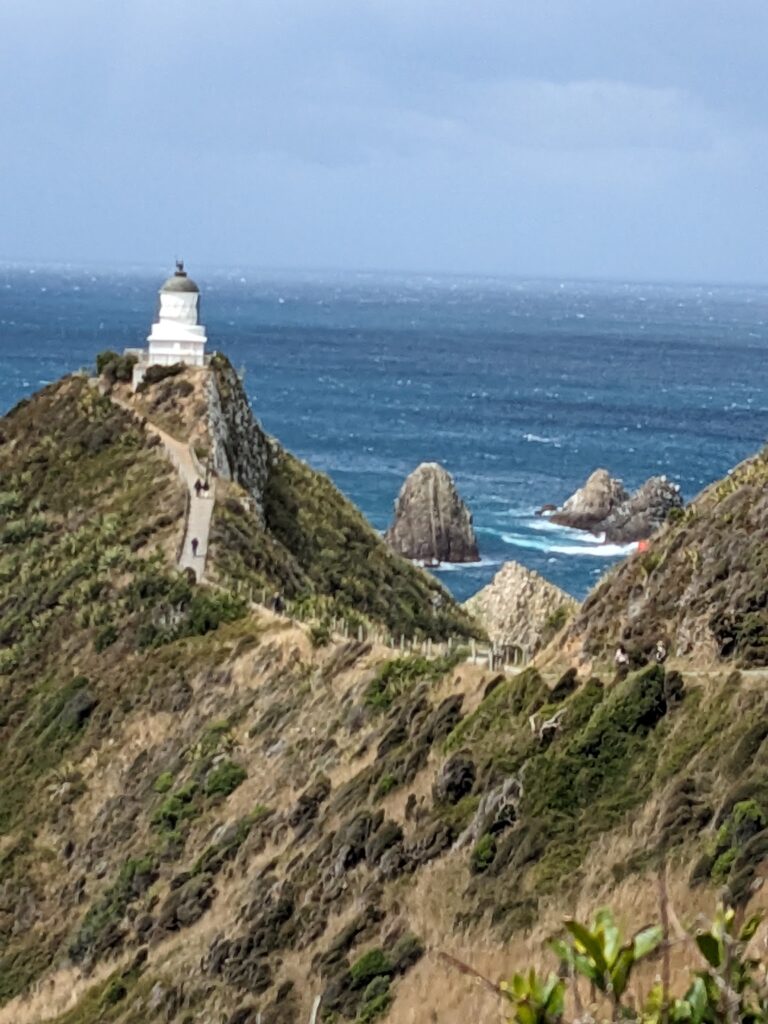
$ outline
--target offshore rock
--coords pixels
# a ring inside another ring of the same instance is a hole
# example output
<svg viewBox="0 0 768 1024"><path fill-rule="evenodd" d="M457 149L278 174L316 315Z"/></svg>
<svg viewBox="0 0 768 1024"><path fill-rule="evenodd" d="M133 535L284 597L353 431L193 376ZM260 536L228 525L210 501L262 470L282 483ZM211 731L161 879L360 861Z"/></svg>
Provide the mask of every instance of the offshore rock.
<svg viewBox="0 0 768 1024"><path fill-rule="evenodd" d="M682 508L683 502L679 485L668 480L666 476L657 476L649 479L625 502L614 508L604 523L606 540L615 543L626 543L647 538L659 528L672 510Z"/></svg>
<svg viewBox="0 0 768 1024"><path fill-rule="evenodd" d="M594 471L583 486L571 495L562 506L550 517L553 523L572 528L597 532L602 530L604 522L617 507L628 501L630 496L619 479L611 477L607 470L601 468Z"/></svg>
<svg viewBox="0 0 768 1024"><path fill-rule="evenodd" d="M517 647L531 654L543 646L576 611L578 604L572 597L533 571L517 563L511 561L504 564L491 582L466 602L465 607L483 626L492 642L502 646Z"/></svg>
<svg viewBox="0 0 768 1024"><path fill-rule="evenodd" d="M635 493L629 494L619 479L611 477L606 469L598 469L591 474L584 486L576 491L550 518L553 523L598 534L603 532L607 543L629 543L650 537L662 524L673 509L682 508L683 502L679 486L664 476L651 477Z"/></svg>
<svg viewBox="0 0 768 1024"><path fill-rule="evenodd" d="M401 489L395 504L395 519L385 535L385 540L399 554L407 558L431 563L444 562L462 563L479 561L479 552L473 527L471 514L459 495L451 475L441 466L435 463L423 463L408 476Z"/></svg>

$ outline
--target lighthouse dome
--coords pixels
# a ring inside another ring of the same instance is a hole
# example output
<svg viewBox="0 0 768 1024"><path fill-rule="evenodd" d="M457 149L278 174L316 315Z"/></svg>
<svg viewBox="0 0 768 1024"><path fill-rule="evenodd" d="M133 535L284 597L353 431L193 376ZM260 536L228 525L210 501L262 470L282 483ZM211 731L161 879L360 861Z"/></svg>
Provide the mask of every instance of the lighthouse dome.
<svg viewBox="0 0 768 1024"><path fill-rule="evenodd" d="M176 264L176 270L173 276L169 277L164 283L161 288L161 292L176 292L199 293L199 287L187 274L185 270L183 261L178 260Z"/></svg>

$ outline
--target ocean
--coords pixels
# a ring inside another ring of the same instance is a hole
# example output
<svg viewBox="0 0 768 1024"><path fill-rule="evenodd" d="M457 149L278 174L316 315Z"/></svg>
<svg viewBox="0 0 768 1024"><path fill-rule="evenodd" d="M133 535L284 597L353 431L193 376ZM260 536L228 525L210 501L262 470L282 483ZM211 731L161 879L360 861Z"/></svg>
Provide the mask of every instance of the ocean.
<svg viewBox="0 0 768 1024"><path fill-rule="evenodd" d="M446 567L437 575L463 600L490 580L504 560L520 561L580 598L626 550L537 519L533 510L545 503L560 503L600 465L632 487L661 472L679 482L687 500L765 442L768 431L768 287L603 283L361 273L278 273L190 268L202 291L201 308L211 350L223 350L241 371L254 411L269 432L316 468L327 472L379 530L386 528L400 484L420 461L439 461L450 471L473 514L482 556L479 565ZM97 351L142 345L155 313L158 287L169 271L2 266L0 270L0 412L59 376L92 364Z"/></svg>

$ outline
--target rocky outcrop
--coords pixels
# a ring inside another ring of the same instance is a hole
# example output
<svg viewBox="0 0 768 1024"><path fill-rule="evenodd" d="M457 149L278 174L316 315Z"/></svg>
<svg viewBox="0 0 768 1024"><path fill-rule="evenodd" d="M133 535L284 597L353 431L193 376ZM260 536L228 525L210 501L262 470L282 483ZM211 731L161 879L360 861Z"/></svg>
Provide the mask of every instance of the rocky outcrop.
<svg viewBox="0 0 768 1024"><path fill-rule="evenodd" d="M563 526L596 532L602 529L602 524L616 507L629 499L629 493L625 490L621 481L610 476L607 470L601 468L594 471L583 486L574 492L551 517L551 521Z"/></svg>
<svg viewBox="0 0 768 1024"><path fill-rule="evenodd" d="M597 534L604 533L606 542L627 543L647 538L664 522L672 509L682 507L683 503L679 486L668 480L666 476L651 477L633 495L626 491L621 480L611 477L607 470L601 468L594 471L583 486L567 499L550 517L552 523Z"/></svg>
<svg viewBox="0 0 768 1024"><path fill-rule="evenodd" d="M395 519L385 535L386 542L398 553L408 558L428 562L473 562L479 560L478 546L472 524L471 514L459 495L451 475L441 466L435 463L423 463L409 475L402 487L395 504Z"/></svg>
<svg viewBox="0 0 768 1024"><path fill-rule="evenodd" d="M515 562L506 562L491 582L466 602L465 607L482 625L493 642L501 645L517 647L529 653L535 652L572 616L578 606L574 599L538 574Z"/></svg>
<svg viewBox="0 0 768 1024"><path fill-rule="evenodd" d="M270 463L270 441L252 413L247 396L233 367L224 357L214 356L211 365L211 373L207 382L208 420L212 467L217 476L237 483L249 493L253 503L253 509L263 526L264 520L264 494Z"/></svg>
<svg viewBox="0 0 768 1024"><path fill-rule="evenodd" d="M625 543L648 538L662 525L673 509L682 509L683 503L679 485L668 480L666 476L657 476L649 479L633 494L624 502L614 508L604 523L606 540L618 543Z"/></svg>

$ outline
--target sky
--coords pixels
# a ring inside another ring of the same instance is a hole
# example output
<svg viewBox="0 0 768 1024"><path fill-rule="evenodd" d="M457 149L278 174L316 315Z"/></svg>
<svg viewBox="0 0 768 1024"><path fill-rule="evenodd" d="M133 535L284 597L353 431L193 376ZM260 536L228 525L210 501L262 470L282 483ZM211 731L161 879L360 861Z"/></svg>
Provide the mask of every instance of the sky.
<svg viewBox="0 0 768 1024"><path fill-rule="evenodd" d="M0 0L0 261L165 265L181 254L190 266L390 270L560 277L763 282L768 278L768 2L760 0L365 0Z"/></svg>

